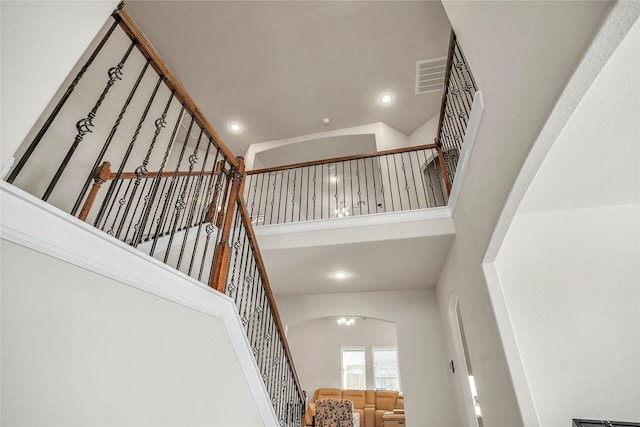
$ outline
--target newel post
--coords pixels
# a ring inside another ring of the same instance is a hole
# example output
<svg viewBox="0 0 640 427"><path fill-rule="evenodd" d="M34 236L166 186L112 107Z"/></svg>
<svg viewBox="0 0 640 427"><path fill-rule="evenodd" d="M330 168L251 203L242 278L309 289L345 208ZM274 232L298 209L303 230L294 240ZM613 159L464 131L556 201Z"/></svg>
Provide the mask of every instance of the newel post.
<svg viewBox="0 0 640 427"><path fill-rule="evenodd" d="M444 158L444 154L442 150L440 141L438 136L434 140L437 147L438 158L443 178L447 191L447 195L450 195L451 191L451 184L448 175Z"/></svg>
<svg viewBox="0 0 640 427"><path fill-rule="evenodd" d="M79 214L78 218L83 221L85 221L91 209L101 185L108 180L111 173L110 163L106 161L101 164L102 165L97 168L94 174L94 182L87 198Z"/></svg>
<svg viewBox="0 0 640 427"><path fill-rule="evenodd" d="M231 250L229 240L237 198L240 193L244 179L244 161L242 157L237 158L239 166L237 170L233 169L230 174L232 178L231 190L226 205L226 211L224 217L224 221L222 225L220 241L218 245L216 257L214 259L213 270L209 285L223 294L225 290L225 285L228 269Z"/></svg>

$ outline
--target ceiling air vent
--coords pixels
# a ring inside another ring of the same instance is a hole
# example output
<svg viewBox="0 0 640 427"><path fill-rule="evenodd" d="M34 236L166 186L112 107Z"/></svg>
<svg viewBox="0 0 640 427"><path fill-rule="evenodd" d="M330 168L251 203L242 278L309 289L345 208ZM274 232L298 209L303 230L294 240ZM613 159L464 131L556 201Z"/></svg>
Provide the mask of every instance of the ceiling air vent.
<svg viewBox="0 0 640 427"><path fill-rule="evenodd" d="M417 95L442 90L444 85L445 71L447 60L446 56L434 59L418 61L416 63L416 81L415 94Z"/></svg>

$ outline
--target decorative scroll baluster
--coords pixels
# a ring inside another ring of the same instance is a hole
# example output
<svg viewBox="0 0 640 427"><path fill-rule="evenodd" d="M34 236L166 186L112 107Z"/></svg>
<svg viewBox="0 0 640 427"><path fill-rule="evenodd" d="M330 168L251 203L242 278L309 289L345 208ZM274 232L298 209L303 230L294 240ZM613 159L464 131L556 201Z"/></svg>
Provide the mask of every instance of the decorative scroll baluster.
<svg viewBox="0 0 640 427"><path fill-rule="evenodd" d="M155 199L162 175L170 153L174 145L175 140L184 112L184 105L182 105L181 110L177 117L171 137L169 139L163 158L156 176L153 180L151 189L145 198L145 204L142 210L142 216L138 223L138 233L133 239L132 246L136 247L142 239L144 231L153 203ZM144 160L148 163L149 152ZM145 162L143 162L145 169L145 173L147 172ZM156 135L154 135L154 143Z"/></svg>
<svg viewBox="0 0 640 427"><path fill-rule="evenodd" d="M116 132L125 114L132 99L136 92L143 77L144 76L151 61L148 58L144 65L119 114L94 164L93 169L97 168L99 164L103 161L104 156L111 143ZM71 211L71 215L75 215L81 203L83 197L88 187L91 180L91 175L89 175L86 180L75 203L75 204Z"/></svg>
<svg viewBox="0 0 640 427"><path fill-rule="evenodd" d="M109 69L108 72L109 79L101 94L86 118L79 120L76 124L77 133L72 144L44 194L42 200L47 201L56 185L60 177L66 168L77 147L84 138L87 133L91 133L94 126L93 121L99 109L107 95L110 89L117 81L122 79L124 65L137 41L132 41L121 60L116 66Z"/></svg>
<svg viewBox="0 0 640 427"><path fill-rule="evenodd" d="M118 25L118 20L115 20L107 32L100 41L97 46L73 80L61 98L58 102L49 116L21 158L16 165L7 179L8 183L13 183L33 153L40 143L43 137L67 101L86 72L100 52Z"/></svg>
<svg viewBox="0 0 640 427"><path fill-rule="evenodd" d="M108 190L101 208L95 220L94 225L98 228L102 219L116 185L118 185L121 176L124 170L126 164L133 149L143 124L145 121L151 106L154 100L161 83L164 79L164 76L159 76L153 91L138 122L137 126L116 174ZM105 220L104 227L108 218L108 214ZM113 205L109 209L110 212Z"/></svg>
<svg viewBox="0 0 640 427"><path fill-rule="evenodd" d="M160 133L166 126L166 117L170 106L176 92L171 92L170 96L166 104L162 115L154 122L156 128L154 132L154 135L148 149L142 164L135 169L136 178L132 192L126 207L120 224L116 233L116 237L120 236L126 218L131 206L134 197L137 191L137 189L141 181L148 171L147 166L154 146Z"/></svg>

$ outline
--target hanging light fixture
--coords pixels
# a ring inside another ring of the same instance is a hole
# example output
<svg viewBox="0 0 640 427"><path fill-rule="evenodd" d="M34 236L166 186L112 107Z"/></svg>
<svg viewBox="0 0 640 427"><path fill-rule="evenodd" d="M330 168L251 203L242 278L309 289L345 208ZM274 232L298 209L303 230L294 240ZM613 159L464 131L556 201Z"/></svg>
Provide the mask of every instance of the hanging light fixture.
<svg viewBox="0 0 640 427"><path fill-rule="evenodd" d="M342 317L337 319L337 323L340 325L349 326L353 325L355 323L355 319L354 318Z"/></svg>

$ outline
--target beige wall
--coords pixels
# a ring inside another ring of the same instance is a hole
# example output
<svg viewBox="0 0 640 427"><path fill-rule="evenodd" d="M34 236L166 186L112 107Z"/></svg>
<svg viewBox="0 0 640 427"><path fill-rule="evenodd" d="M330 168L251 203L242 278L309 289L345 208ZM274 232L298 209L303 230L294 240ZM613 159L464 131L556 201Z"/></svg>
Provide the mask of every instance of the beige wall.
<svg viewBox="0 0 640 427"><path fill-rule="evenodd" d="M443 331L434 290L429 289L397 291L288 296L283 295L277 297L278 306L284 325L292 325L306 320L330 316L342 316L346 313L356 316L370 317L394 322L396 326L398 353L408 426L459 427L460 423L457 416L449 377L448 362L444 346ZM314 391L307 390L308 395Z"/></svg>
<svg viewBox="0 0 640 427"><path fill-rule="evenodd" d="M241 369L222 320L125 285L102 276L3 240L2 245L2 425L24 425L202 425L237 426L260 425L262 420Z"/></svg>
<svg viewBox="0 0 640 427"><path fill-rule="evenodd" d="M638 351L640 316L640 172L638 166L640 158L640 126L630 118L640 116L640 20L634 25L592 84L553 145L534 178L507 233L495 263L500 286L503 290L520 359L541 425L557 425L572 417L595 419L638 420L640 416L640 355ZM602 151L602 141L607 141L607 151ZM627 96L619 96L622 87Z"/></svg>
<svg viewBox="0 0 640 427"><path fill-rule="evenodd" d="M57 90L59 86L118 3L118 0L103 0L86 2L64 1L1 1L0 6L1 21L2 89L2 123L0 165L3 169L26 135Z"/></svg>
<svg viewBox="0 0 640 427"><path fill-rule="evenodd" d="M393 323L370 318L358 318L354 325L348 327L337 324L337 318L314 319L291 325L287 329L287 337L301 385L311 399L315 390L319 388L342 388L341 368L341 347L362 347L365 351L366 377L366 389L375 389L373 374L372 347L379 346L397 346L396 329Z"/></svg>
<svg viewBox="0 0 640 427"><path fill-rule="evenodd" d="M608 8L605 2L467 2L445 1L444 6L485 101L485 110L454 215L456 235L437 286L437 292L443 320L448 317L448 303L451 292L458 295L472 365L484 418L484 425L514 427L523 423L492 302L481 265L497 222L513 184L545 121ZM462 402L461 378L454 381L457 400ZM451 335L447 327L447 347L452 348ZM541 64L554 64L547 68Z"/></svg>

